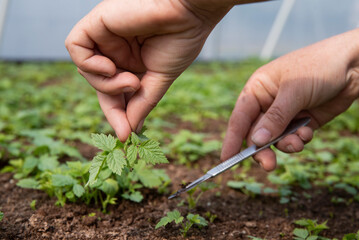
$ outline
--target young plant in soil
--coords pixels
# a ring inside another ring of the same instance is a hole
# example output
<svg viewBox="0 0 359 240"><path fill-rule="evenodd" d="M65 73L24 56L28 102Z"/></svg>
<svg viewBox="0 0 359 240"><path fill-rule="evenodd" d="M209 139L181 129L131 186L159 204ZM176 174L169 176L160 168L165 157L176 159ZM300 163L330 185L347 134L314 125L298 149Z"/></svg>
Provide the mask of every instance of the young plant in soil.
<svg viewBox="0 0 359 240"><path fill-rule="evenodd" d="M186 236L191 227L195 225L201 228L208 225L208 224L207 220L206 220L198 214L196 214L188 213L186 217L187 220L184 223L184 218L178 210L175 210L167 213L167 216L161 218L161 219L157 224L155 228L156 230L160 227L164 227L168 224L174 221L176 225L177 225L181 223L182 229L180 230L184 238Z"/></svg>
<svg viewBox="0 0 359 240"><path fill-rule="evenodd" d="M342 239L343 240L358 240L359 238L359 231L358 229L357 233L349 233L344 235ZM334 240L339 240L337 239L331 239Z"/></svg>
<svg viewBox="0 0 359 240"><path fill-rule="evenodd" d="M159 143L146 137L145 135L132 133L130 137L124 144L110 135L98 134L92 134L93 145L102 150L94 158L91 163L86 161L69 161L64 164L60 164L56 155L32 153L23 159L17 159L9 161L11 166L4 167L3 171L8 171L16 173L15 177L19 179L17 185L24 188L28 188L37 189L45 191L48 195L57 197L56 204L62 206L68 201L74 202L80 200L88 204L94 202L101 205L104 212L109 204L115 204L118 196L132 201L139 202L144 198L139 190L142 187L153 188L160 187L164 182L168 184L169 178L163 170L157 169L153 169L152 166L159 163L167 163L167 160L160 148ZM161 192L165 191L162 187Z"/></svg>
<svg viewBox="0 0 359 240"><path fill-rule="evenodd" d="M0 211L0 220L1 222L4 216L4 213Z"/></svg>
<svg viewBox="0 0 359 240"><path fill-rule="evenodd" d="M199 185L199 186L187 191L188 196L186 198L186 202L188 206L189 209L194 209L196 206L199 200L203 194L205 192L218 186L216 184L212 182L204 182ZM179 206L181 206L185 204L185 201L182 200L178 205ZM196 190L199 189L199 191Z"/></svg>
<svg viewBox="0 0 359 240"><path fill-rule="evenodd" d="M300 220L295 221L295 224L304 227L304 229L302 228L295 228L293 232L294 238L296 240L330 240L327 238L319 236L320 232L326 229L329 229L327 225L326 226L326 221L318 225L316 220L306 219L302 219Z"/></svg>

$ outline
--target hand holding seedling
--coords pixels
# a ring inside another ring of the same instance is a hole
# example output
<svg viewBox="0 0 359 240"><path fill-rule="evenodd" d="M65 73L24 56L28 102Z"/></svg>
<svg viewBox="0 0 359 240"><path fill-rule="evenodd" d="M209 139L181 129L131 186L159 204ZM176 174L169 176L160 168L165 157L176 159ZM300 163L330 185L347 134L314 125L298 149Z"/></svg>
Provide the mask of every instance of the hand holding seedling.
<svg viewBox="0 0 359 240"><path fill-rule="evenodd" d="M239 97L231 116L222 150L222 159L224 160L239 152L243 140L246 139L249 146L253 143L262 146L279 136L293 118L297 117L310 116L312 120L308 127L301 127L296 134L288 135L276 145L283 152L298 152L302 150L304 144L311 140L313 134L313 130L323 125L347 109L359 95L359 44L354 39L359 39L359 29L336 36L283 56L258 69L249 79ZM256 154L254 158L262 165L265 170L273 170L276 165L276 158L274 152L268 148Z"/></svg>
<svg viewBox="0 0 359 240"><path fill-rule="evenodd" d="M102 110L121 141L125 141L131 132L141 129L144 119L161 98L171 84L193 61L199 53L207 37L216 24L229 10L233 4L227 2L215 1L205 9L200 7L201 0L185 1L175 1L163 0L159 1L121 0L108 0L102 2L98 5L73 28L65 43L70 54L79 71L97 91L98 97Z"/></svg>

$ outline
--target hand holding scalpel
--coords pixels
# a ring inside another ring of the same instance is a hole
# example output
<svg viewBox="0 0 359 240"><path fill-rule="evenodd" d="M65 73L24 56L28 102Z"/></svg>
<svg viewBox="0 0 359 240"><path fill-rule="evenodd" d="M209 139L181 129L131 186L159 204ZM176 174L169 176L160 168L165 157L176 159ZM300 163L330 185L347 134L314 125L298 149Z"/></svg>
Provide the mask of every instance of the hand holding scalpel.
<svg viewBox="0 0 359 240"><path fill-rule="evenodd" d="M310 117L306 117L304 118L296 119L291 122L283 133L279 137L267 144L261 147L256 147L258 146L253 145L247 148L225 161L221 163L207 172L206 174L192 182L169 197L168 199L174 198L180 195L181 193L186 192L191 189L210 178L214 177L230 168L260 151L265 149L276 143L288 135L294 133L301 127L307 125L310 121Z"/></svg>

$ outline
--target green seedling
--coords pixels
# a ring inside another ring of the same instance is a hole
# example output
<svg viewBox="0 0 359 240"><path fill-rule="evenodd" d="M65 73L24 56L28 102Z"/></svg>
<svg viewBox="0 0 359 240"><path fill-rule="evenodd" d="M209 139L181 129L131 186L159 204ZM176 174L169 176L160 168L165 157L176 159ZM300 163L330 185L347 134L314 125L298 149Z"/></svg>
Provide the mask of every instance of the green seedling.
<svg viewBox="0 0 359 240"><path fill-rule="evenodd" d="M208 218L210 223L213 223L214 221L217 217L217 215L210 213L212 212L207 211L205 214L207 218Z"/></svg>
<svg viewBox="0 0 359 240"><path fill-rule="evenodd" d="M239 181L229 181L227 184L227 186L232 187L230 188L238 189L248 196L254 197L262 193L262 189L263 185L262 183L253 182Z"/></svg>
<svg viewBox="0 0 359 240"><path fill-rule="evenodd" d="M305 228L295 228L293 232L294 238L296 240L317 240L315 239L322 240L330 240L327 238L319 236L319 233L326 229L329 229L327 225L326 226L326 221L320 224L318 224L316 220L306 219L303 219L295 221L295 224L303 227Z"/></svg>
<svg viewBox="0 0 359 240"><path fill-rule="evenodd" d="M353 233L345 234L342 239L343 240L359 240L359 231L358 229L357 233ZM336 240L338 239L334 239L332 240Z"/></svg>
<svg viewBox="0 0 359 240"><path fill-rule="evenodd" d="M4 216L4 213L0 211L0 220L1 222Z"/></svg>
<svg viewBox="0 0 359 240"><path fill-rule="evenodd" d="M155 164L168 162L166 158L159 147L159 143L153 140L149 139L143 134L137 135L133 133L124 144L110 135L98 134L92 134L93 144L101 150L94 158L91 163L84 161L70 161L62 164L58 161L58 157L50 155L48 153L38 156L29 156L24 159L11 160L11 168L6 169L15 172L19 179L17 186L45 191L49 196L56 196L57 200L55 205L64 206L67 201L73 202L81 200L88 204L94 202L101 205L103 212L105 212L109 204L116 204L118 196L133 201L138 202L142 201L143 197L139 189L144 187L153 188L160 187L164 182L168 185L171 181L163 170L151 168ZM162 187L160 191L164 192L166 188Z"/></svg>
<svg viewBox="0 0 359 240"><path fill-rule="evenodd" d="M33 210L36 210L36 204L37 200L33 200L30 204L30 208Z"/></svg>
<svg viewBox="0 0 359 240"><path fill-rule="evenodd" d="M204 182L199 185L199 186L187 191L188 195L186 198L186 200L189 209L194 209L196 206L203 193L218 186L216 184L212 182ZM199 189L199 191L196 190ZM199 192L198 194L196 193Z"/></svg>
<svg viewBox="0 0 359 240"><path fill-rule="evenodd" d="M160 227L164 227L168 224L174 221L176 225L180 224L182 225L182 229L180 230L184 238L187 234L191 227L194 225L198 226L200 228L208 225L208 222L202 217L197 214L195 215L191 213L190 213L186 216L187 222L186 220L183 224L184 218L177 209L173 211L167 213L167 216L163 217L157 224L154 229L158 229Z"/></svg>

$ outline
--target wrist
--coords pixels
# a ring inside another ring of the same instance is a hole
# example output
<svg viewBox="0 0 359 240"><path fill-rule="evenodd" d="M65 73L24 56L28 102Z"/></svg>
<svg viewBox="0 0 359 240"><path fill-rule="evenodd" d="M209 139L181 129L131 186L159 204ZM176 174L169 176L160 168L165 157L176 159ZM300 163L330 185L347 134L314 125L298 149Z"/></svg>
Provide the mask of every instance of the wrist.
<svg viewBox="0 0 359 240"><path fill-rule="evenodd" d="M180 2L189 10L195 15L199 18L205 23L209 25L213 28L229 11L234 5L235 5L233 0L181 0Z"/></svg>

